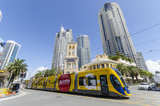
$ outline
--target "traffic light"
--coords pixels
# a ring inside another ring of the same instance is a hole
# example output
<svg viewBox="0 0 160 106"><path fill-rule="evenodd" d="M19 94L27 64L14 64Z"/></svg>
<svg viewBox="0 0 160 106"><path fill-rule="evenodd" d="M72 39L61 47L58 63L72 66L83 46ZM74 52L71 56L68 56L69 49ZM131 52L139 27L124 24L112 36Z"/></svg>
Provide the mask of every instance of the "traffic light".
<svg viewBox="0 0 160 106"><path fill-rule="evenodd" d="M25 78L26 76L26 72L22 72L20 75L20 78Z"/></svg>
<svg viewBox="0 0 160 106"><path fill-rule="evenodd" d="M6 43L7 42L0 42L1 47L4 47Z"/></svg>

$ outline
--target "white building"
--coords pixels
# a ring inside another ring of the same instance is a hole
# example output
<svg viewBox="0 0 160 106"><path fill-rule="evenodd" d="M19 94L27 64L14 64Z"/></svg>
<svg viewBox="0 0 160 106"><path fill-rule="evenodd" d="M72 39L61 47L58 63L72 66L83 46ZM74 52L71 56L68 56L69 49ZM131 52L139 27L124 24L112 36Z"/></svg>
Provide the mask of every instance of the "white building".
<svg viewBox="0 0 160 106"><path fill-rule="evenodd" d="M72 30L70 29L65 30L63 26L62 26L60 30L61 31L57 33L56 36L54 48L53 60L52 64L52 68L56 69L56 71L62 70L63 72L64 68L64 59L66 56L67 46L68 42L71 42L73 40L72 35Z"/></svg>
<svg viewBox="0 0 160 106"><path fill-rule="evenodd" d="M120 59L117 61L116 61L109 59L107 55L103 54L104 55L97 55L96 58L93 59L90 63L83 65L81 69L80 70L80 71L91 70L99 68L113 68L111 67L116 68L117 64L123 64L127 66L136 66L136 64L135 63L131 63L123 60L121 59Z"/></svg>
<svg viewBox="0 0 160 106"><path fill-rule="evenodd" d="M77 49L77 43L75 42L69 42L67 46L67 54L65 58L64 63L65 64L64 67L64 73L69 73L78 72L78 64Z"/></svg>
<svg viewBox="0 0 160 106"><path fill-rule="evenodd" d="M160 71L156 71L155 74L154 79L157 84L160 84Z"/></svg>
<svg viewBox="0 0 160 106"><path fill-rule="evenodd" d="M21 47L21 45L14 41L8 40L4 46L2 52L2 54L0 56L0 69L4 69L8 64L14 62L14 61L17 56L18 52Z"/></svg>

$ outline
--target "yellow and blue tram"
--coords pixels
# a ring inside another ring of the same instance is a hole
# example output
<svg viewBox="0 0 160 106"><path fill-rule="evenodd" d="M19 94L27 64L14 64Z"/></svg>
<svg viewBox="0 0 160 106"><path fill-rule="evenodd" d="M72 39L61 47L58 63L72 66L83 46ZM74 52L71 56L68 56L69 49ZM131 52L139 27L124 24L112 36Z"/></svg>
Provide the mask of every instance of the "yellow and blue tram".
<svg viewBox="0 0 160 106"><path fill-rule="evenodd" d="M127 85L124 80L121 74L117 69L113 68L102 68L104 69L99 69L91 70L81 71L77 73L71 74L64 74L55 76L43 77L35 79L32 80L30 86L31 89L37 89L53 91L65 92L69 92L86 94L101 95L110 96L114 96L127 97L131 96L130 92Z"/></svg>

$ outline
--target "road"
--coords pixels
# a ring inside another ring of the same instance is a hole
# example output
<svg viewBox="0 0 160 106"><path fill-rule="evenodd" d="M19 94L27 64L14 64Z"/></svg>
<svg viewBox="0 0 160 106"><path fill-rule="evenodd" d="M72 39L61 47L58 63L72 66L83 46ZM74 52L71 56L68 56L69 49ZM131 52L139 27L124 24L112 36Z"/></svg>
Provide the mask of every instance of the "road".
<svg viewBox="0 0 160 106"><path fill-rule="evenodd" d="M25 90L20 94L16 96L7 98L8 99L1 100L0 98L0 106L160 106L160 92L150 91L146 91L136 90L136 87L131 87L132 94L134 94L129 98L131 99L123 99L107 98L93 97L89 96L77 95L67 94L52 92L43 91L35 90Z"/></svg>

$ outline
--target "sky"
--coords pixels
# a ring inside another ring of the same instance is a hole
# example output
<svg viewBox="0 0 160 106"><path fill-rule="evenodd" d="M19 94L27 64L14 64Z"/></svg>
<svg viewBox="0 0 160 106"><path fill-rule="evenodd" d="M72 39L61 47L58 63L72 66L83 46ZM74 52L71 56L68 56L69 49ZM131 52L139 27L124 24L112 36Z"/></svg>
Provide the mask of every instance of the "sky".
<svg viewBox="0 0 160 106"><path fill-rule="evenodd" d="M17 58L25 59L28 66L28 71L31 73L35 71L38 68L43 66L43 68L46 67L50 68L51 66L53 54L54 42L56 34L60 30L61 24L67 29L72 29L73 33L74 39L81 34L85 34L89 35L91 50L91 58L94 58L97 54L101 54L103 53L101 40L98 22L98 12L103 6L107 1L112 1L117 2L120 6L122 10L127 23L127 25L136 49L142 52L146 61L151 61L156 62L160 60L160 35L159 37L160 31L160 26L155 27L144 32L139 34L133 35L133 33L137 32L156 24L160 24L160 17L159 12L160 8L159 3L160 5L160 0L62 0L4 0L0 0L0 10L2 11L3 17L0 23L0 36L4 41L9 40L13 40L21 44L22 46Z"/></svg>

